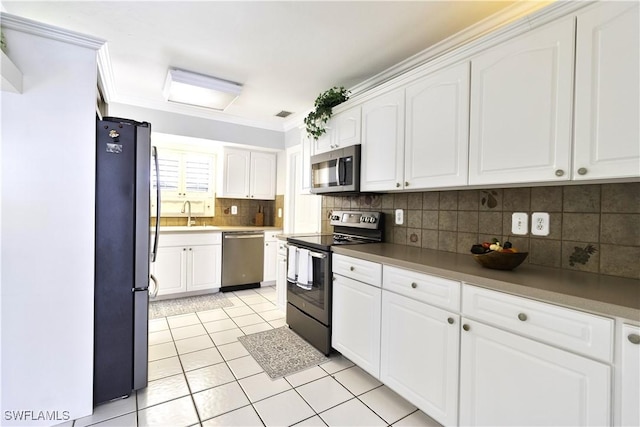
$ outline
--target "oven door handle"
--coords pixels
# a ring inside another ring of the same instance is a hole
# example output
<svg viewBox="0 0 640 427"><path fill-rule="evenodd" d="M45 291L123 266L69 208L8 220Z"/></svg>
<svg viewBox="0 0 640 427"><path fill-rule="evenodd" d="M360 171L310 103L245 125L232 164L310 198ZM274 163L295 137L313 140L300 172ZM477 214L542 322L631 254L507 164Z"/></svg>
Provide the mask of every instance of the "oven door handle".
<svg viewBox="0 0 640 427"><path fill-rule="evenodd" d="M311 257L323 259L327 257L327 255L322 253L315 252L311 252L311 250L309 253Z"/></svg>

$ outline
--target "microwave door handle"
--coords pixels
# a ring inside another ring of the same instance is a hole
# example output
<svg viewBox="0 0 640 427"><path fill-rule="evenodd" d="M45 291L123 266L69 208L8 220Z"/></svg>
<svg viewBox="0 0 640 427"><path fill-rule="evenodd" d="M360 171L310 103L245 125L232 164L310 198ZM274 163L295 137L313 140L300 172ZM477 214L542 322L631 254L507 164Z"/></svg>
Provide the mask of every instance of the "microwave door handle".
<svg viewBox="0 0 640 427"><path fill-rule="evenodd" d="M342 175L341 173L343 161L342 160L344 159L340 158L337 158L336 161L336 173L337 185L342 185L343 180L341 179Z"/></svg>

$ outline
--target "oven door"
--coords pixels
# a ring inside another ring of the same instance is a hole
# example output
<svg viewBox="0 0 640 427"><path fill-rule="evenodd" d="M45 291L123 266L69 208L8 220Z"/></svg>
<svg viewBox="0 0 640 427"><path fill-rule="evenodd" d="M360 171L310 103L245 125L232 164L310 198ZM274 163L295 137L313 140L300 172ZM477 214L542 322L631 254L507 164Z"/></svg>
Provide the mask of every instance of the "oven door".
<svg viewBox="0 0 640 427"><path fill-rule="evenodd" d="M287 279L287 299L289 303L305 313L323 324L328 326L330 322L331 288L330 284L331 266L331 256L330 252L318 251L310 250L311 257L309 261L313 266L312 278L310 278L308 286L301 286L296 281L289 277ZM288 262L296 262L289 257Z"/></svg>

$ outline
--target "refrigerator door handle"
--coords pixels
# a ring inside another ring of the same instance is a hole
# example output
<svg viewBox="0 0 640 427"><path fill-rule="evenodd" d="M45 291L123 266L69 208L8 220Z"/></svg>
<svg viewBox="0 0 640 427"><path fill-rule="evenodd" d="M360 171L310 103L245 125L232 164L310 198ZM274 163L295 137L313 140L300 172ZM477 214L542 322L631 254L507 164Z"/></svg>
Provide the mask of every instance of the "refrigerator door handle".
<svg viewBox="0 0 640 427"><path fill-rule="evenodd" d="M150 274L150 284L153 283L153 288L149 287L149 296L150 298L154 298L157 296L159 288L158 282L156 277L152 274Z"/></svg>
<svg viewBox="0 0 640 427"><path fill-rule="evenodd" d="M154 161L155 165L156 181L156 219L154 239L153 247L152 251L151 262L155 262L156 261L158 245L159 235L160 218L161 206L161 192L158 155L156 146L152 146L152 154Z"/></svg>

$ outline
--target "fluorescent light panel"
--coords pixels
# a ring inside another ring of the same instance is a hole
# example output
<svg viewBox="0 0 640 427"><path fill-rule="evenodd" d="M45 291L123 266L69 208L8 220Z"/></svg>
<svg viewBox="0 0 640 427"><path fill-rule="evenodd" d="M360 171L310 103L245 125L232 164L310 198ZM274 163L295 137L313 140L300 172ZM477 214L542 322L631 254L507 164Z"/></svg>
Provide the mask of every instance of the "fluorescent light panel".
<svg viewBox="0 0 640 427"><path fill-rule="evenodd" d="M168 72L163 93L165 97L168 101L220 110L225 110L231 103L237 99L242 89L242 85L232 82L201 74L174 68L170 68Z"/></svg>

